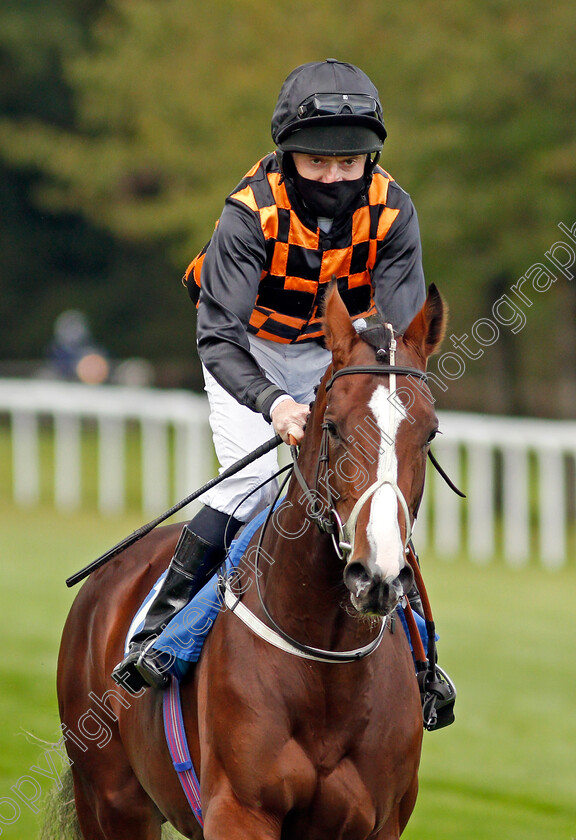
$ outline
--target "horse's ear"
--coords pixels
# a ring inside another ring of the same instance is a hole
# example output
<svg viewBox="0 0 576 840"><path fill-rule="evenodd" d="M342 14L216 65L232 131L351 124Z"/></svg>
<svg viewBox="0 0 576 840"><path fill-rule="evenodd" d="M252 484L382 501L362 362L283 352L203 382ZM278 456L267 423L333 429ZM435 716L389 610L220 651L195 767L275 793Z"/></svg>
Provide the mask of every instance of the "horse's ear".
<svg viewBox="0 0 576 840"><path fill-rule="evenodd" d="M339 292L337 284L333 279L329 285L325 298L323 323L327 346L332 352L335 367L339 367L347 362L350 355L353 344L359 339L348 312Z"/></svg>
<svg viewBox="0 0 576 840"><path fill-rule="evenodd" d="M413 345L421 357L425 360L439 349L443 339L447 320L448 310L436 286L432 283L429 288L426 300L423 306L404 333L404 340Z"/></svg>

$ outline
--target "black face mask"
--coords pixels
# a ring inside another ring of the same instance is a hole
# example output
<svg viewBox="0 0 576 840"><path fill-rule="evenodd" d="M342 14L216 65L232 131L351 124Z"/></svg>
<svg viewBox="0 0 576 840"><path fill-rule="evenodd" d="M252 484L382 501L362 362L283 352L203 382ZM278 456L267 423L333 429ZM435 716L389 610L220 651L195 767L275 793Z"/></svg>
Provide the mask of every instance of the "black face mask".
<svg viewBox="0 0 576 840"><path fill-rule="evenodd" d="M316 216L335 219L351 207L365 188L365 177L353 180L326 183L304 178L297 172L293 172L293 181L300 195L307 206Z"/></svg>

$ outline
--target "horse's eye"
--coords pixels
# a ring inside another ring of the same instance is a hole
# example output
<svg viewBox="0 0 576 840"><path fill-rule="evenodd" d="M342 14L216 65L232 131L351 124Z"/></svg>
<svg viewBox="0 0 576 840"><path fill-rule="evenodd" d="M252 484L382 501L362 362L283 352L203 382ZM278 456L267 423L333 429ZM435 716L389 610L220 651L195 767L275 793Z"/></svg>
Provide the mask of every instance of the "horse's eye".
<svg viewBox="0 0 576 840"><path fill-rule="evenodd" d="M328 433L331 437L335 439L339 438L338 428L334 422L330 420L326 420L324 424L324 428L328 431Z"/></svg>
<svg viewBox="0 0 576 840"><path fill-rule="evenodd" d="M434 429L430 434L427 439L426 444L428 447L432 443L439 431L438 429Z"/></svg>

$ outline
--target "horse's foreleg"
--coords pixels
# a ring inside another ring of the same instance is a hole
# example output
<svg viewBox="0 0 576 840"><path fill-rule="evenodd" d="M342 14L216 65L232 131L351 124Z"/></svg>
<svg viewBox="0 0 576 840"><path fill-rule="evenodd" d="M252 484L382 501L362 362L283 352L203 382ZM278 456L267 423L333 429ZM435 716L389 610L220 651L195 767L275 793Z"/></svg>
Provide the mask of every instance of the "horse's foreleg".
<svg viewBox="0 0 576 840"><path fill-rule="evenodd" d="M281 832L280 821L263 811L242 806L233 796L217 796L212 798L208 804L204 817L204 840L260 840L280 840Z"/></svg>
<svg viewBox="0 0 576 840"><path fill-rule="evenodd" d="M417 776L409 789L397 805L392 811L385 824L377 833L373 835L374 840L398 840L403 832L413 811L416 801L418 789L418 781Z"/></svg>
<svg viewBox="0 0 576 840"><path fill-rule="evenodd" d="M75 805L83 840L161 840L161 816L152 802L134 777L119 784L115 772L103 773L103 777L88 780L73 768Z"/></svg>
<svg viewBox="0 0 576 840"><path fill-rule="evenodd" d="M398 811L399 827L399 833L402 834L407 824L414 809L417 799L419 784L417 775L415 775L412 784L400 802Z"/></svg>

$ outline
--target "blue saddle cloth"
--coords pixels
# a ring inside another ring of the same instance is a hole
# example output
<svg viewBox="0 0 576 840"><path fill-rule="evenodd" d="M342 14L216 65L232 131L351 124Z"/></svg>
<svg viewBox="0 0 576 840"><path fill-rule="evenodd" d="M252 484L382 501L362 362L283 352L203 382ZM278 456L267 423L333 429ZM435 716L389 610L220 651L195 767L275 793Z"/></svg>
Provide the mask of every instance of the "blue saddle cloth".
<svg viewBox="0 0 576 840"><path fill-rule="evenodd" d="M243 530L238 538L233 541L224 565L225 569L214 575L194 597L187 606L178 613L166 627L153 645L153 649L166 655L171 664L167 671L181 680L191 664L198 661L206 638L219 612L226 609L219 585L220 575L232 573L240 561L252 537L265 520L268 510L264 510L253 519ZM143 626L147 606L154 598L166 575L165 571L156 582L152 590L143 604L130 630L129 638Z"/></svg>
<svg viewBox="0 0 576 840"><path fill-rule="evenodd" d="M205 641L210 630L218 615L225 607L219 585L220 574L215 574L188 604L166 627L153 645L153 649L162 653L170 662L170 666L166 669L178 679L182 678L192 663L198 661ZM254 534L264 521L268 512L266 509L251 521L232 544L225 565L225 573L232 573L240 561ZM157 594L166 572L158 580L139 611L131 627L127 641L143 624L147 606ZM418 614L414 614L425 650L427 646L427 636L425 622ZM409 638L407 627L402 608L396 611Z"/></svg>

